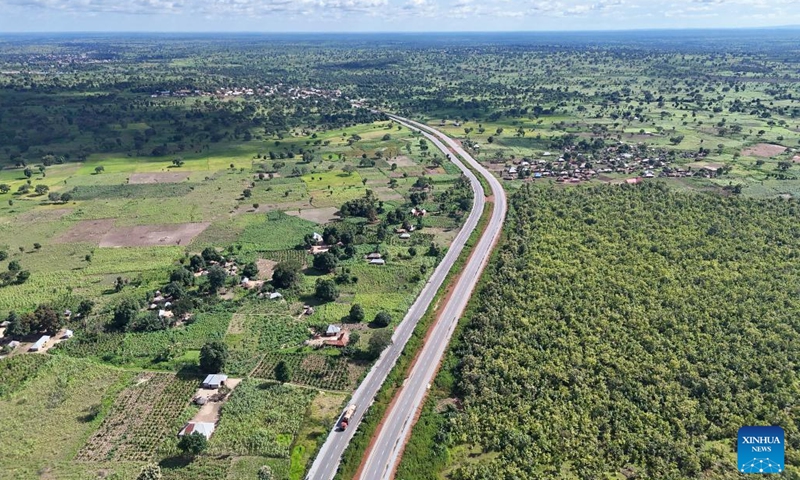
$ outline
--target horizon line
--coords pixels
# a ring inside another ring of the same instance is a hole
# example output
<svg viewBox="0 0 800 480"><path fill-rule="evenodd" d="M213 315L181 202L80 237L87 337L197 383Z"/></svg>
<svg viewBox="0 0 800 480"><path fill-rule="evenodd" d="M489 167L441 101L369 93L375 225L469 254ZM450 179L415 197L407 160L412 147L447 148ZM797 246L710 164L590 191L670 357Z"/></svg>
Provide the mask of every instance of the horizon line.
<svg viewBox="0 0 800 480"><path fill-rule="evenodd" d="M757 26L747 27L740 26L722 27L665 27L610 29L542 30L402 30L395 31L387 30L375 30L353 31L329 30L308 31L298 30L286 31L210 30L206 31L144 30L117 31L109 30L69 30L0 32L0 37L18 35L40 35L47 34L51 35L98 34L114 34L118 35L133 34L139 35L144 34L200 35L219 34L262 35L396 35L414 35L425 34L429 35L464 34L521 34L554 33L568 34L583 33L626 33L649 32L683 32L765 30L800 30L800 24L792 25Z"/></svg>

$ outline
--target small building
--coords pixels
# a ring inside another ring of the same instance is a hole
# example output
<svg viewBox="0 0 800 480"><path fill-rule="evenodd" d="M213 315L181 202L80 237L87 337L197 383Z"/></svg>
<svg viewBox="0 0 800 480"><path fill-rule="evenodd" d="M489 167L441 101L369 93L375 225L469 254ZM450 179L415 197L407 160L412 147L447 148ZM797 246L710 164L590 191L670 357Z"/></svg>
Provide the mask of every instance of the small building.
<svg viewBox="0 0 800 480"><path fill-rule="evenodd" d="M215 424L210 422L188 422L180 431L178 434L179 438L181 436L189 435L197 433L201 434L209 440L215 429Z"/></svg>
<svg viewBox="0 0 800 480"><path fill-rule="evenodd" d="M15 340L16 341L13 341L9 342L8 347L13 350L14 349L15 349L20 346L20 342Z"/></svg>
<svg viewBox="0 0 800 480"><path fill-rule="evenodd" d="M400 240L401 239L409 239L411 238L411 234L407 233L403 233L399 235Z"/></svg>
<svg viewBox="0 0 800 480"><path fill-rule="evenodd" d="M202 388L211 389L217 389L224 385L228 378L228 376L224 374L210 374L202 381Z"/></svg>
<svg viewBox="0 0 800 480"><path fill-rule="evenodd" d="M71 330L67 329L62 337L62 339L69 339L73 337L74 336L74 332Z"/></svg>
<svg viewBox="0 0 800 480"><path fill-rule="evenodd" d="M315 232L312 234L312 238L313 240L316 244L320 244L324 243L324 238L319 233Z"/></svg>
<svg viewBox="0 0 800 480"><path fill-rule="evenodd" d="M630 185L634 185L638 184L642 182L642 178L641 177L637 177L635 178L631 178L626 180L626 183Z"/></svg>
<svg viewBox="0 0 800 480"><path fill-rule="evenodd" d="M374 259L369 262L371 266L372 265L375 265L382 266L386 264L386 261L382 259Z"/></svg>
<svg viewBox="0 0 800 480"><path fill-rule="evenodd" d="M382 259L382 255L381 254L376 252L377 253L372 253L368 255L367 256L366 258L370 260Z"/></svg>
<svg viewBox="0 0 800 480"><path fill-rule="evenodd" d="M336 336L331 338L327 338L323 343L327 346L339 347L341 348L346 347L349 343L350 338L348 331L343 331Z"/></svg>
<svg viewBox="0 0 800 480"><path fill-rule="evenodd" d="M50 339L51 337L47 335L44 335L35 342L29 349L29 351L33 352L37 352L41 350Z"/></svg>
<svg viewBox="0 0 800 480"><path fill-rule="evenodd" d="M269 299L271 300L275 300L280 299L283 297L281 293L275 292L273 292L269 294Z"/></svg>
<svg viewBox="0 0 800 480"><path fill-rule="evenodd" d="M158 313L158 317L161 319L169 319L174 318L174 313L171 311L163 309L160 309Z"/></svg>
<svg viewBox="0 0 800 480"><path fill-rule="evenodd" d="M325 335L325 336L329 337L338 336L341 331L341 327L336 325L330 324L327 328Z"/></svg>

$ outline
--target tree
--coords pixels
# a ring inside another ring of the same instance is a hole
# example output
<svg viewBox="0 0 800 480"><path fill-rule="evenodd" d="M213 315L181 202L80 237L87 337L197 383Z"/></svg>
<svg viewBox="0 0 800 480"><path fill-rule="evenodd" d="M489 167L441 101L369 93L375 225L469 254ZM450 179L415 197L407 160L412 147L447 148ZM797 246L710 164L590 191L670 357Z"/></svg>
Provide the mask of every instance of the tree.
<svg viewBox="0 0 800 480"><path fill-rule="evenodd" d="M16 279L16 283L18 284L22 284L26 282L30 277L30 272L27 270L22 270L17 273Z"/></svg>
<svg viewBox="0 0 800 480"><path fill-rule="evenodd" d="M224 259L215 248L211 247L206 247L201 254L203 259L207 262L220 262L224 261Z"/></svg>
<svg viewBox="0 0 800 480"><path fill-rule="evenodd" d="M179 283L185 286L190 286L194 284L194 280L195 278L192 272L185 268L181 267L174 270L170 275L170 281Z"/></svg>
<svg viewBox="0 0 800 480"><path fill-rule="evenodd" d="M248 188L243 191L243 197L246 198L250 198L252 195L252 190Z"/></svg>
<svg viewBox="0 0 800 480"><path fill-rule="evenodd" d="M11 186L8 184L2 183L4 184L0 184L0 193L5 194L11 191Z"/></svg>
<svg viewBox="0 0 800 480"><path fill-rule="evenodd" d="M360 323L364 320L365 316L364 310L360 304L352 304L348 317L350 322L356 323Z"/></svg>
<svg viewBox="0 0 800 480"><path fill-rule="evenodd" d="M121 292L124 288L127 282L126 281L123 277L119 276L115 280L114 284L114 288L115 292Z"/></svg>
<svg viewBox="0 0 800 480"><path fill-rule="evenodd" d="M389 346L392 342L392 332L389 330L378 330L370 338L368 344L368 351L373 358L378 358L385 348Z"/></svg>
<svg viewBox="0 0 800 480"><path fill-rule="evenodd" d="M160 467L156 464L148 464L143 466L136 480L159 480L163 479Z"/></svg>
<svg viewBox="0 0 800 480"><path fill-rule="evenodd" d="M199 360L200 367L203 372L212 374L219 373L223 370L228 357L228 349L226 344L220 341L213 341L208 343L207 343L201 348Z"/></svg>
<svg viewBox="0 0 800 480"><path fill-rule="evenodd" d="M337 287L335 282L332 280L322 279L318 279L316 283L315 290L315 296L320 300L325 302L329 302L334 301L338 298L340 294Z"/></svg>
<svg viewBox="0 0 800 480"><path fill-rule="evenodd" d="M193 255L190 259L190 266L193 271L198 272L206 268L206 263L202 256L198 255Z"/></svg>
<svg viewBox="0 0 800 480"><path fill-rule="evenodd" d="M258 471L258 480L274 480L274 475L271 469L268 465L262 465Z"/></svg>
<svg viewBox="0 0 800 480"><path fill-rule="evenodd" d="M72 200L72 194L68 193L64 193L62 195L61 193L60 200L62 203L66 203Z"/></svg>
<svg viewBox="0 0 800 480"><path fill-rule="evenodd" d="M213 265L208 271L208 276L209 285L212 291L212 292L216 292L225 285L228 275L226 271L221 267L217 265Z"/></svg>
<svg viewBox="0 0 800 480"><path fill-rule="evenodd" d="M295 260L289 260L278 263L273 271L272 280L273 286L277 288L286 289L296 286L300 282L302 277L301 272L301 264Z"/></svg>
<svg viewBox="0 0 800 480"><path fill-rule="evenodd" d="M256 278L259 273L258 265L254 262L249 262L251 263L246 264L242 271L243 276L250 278Z"/></svg>
<svg viewBox="0 0 800 480"><path fill-rule="evenodd" d="M17 260L13 260L11 261L10 261L7 267L10 272L17 272L21 270L21 268L20 264Z"/></svg>
<svg viewBox="0 0 800 480"><path fill-rule="evenodd" d="M104 172L105 170L103 166L96 166L94 170L96 174L99 174Z"/></svg>
<svg viewBox="0 0 800 480"><path fill-rule="evenodd" d="M286 383L291 381L293 373L291 368L284 359L277 363L274 370L275 378L282 383Z"/></svg>
<svg viewBox="0 0 800 480"><path fill-rule="evenodd" d="M181 439L178 443L178 447L184 454L192 457L203 453L207 448L207 440L205 436L198 432L193 432L188 435L183 435Z"/></svg>
<svg viewBox="0 0 800 480"><path fill-rule="evenodd" d="M9 322L6 333L13 338L17 338L25 336L30 333L30 324L24 320L23 316L17 315L15 311L10 311L6 319Z"/></svg>
<svg viewBox="0 0 800 480"><path fill-rule="evenodd" d="M30 167L26 167L23 172L25 177L27 178L31 178L33 175L33 171Z"/></svg>
<svg viewBox="0 0 800 480"><path fill-rule="evenodd" d="M36 185L34 190L37 195L43 195L49 192L49 188L47 185L39 184L37 185Z"/></svg>
<svg viewBox="0 0 800 480"><path fill-rule="evenodd" d="M133 298L129 297L124 299L115 307L112 319L112 326L117 329L122 330L126 330L136 317L140 306L139 302Z"/></svg>
<svg viewBox="0 0 800 480"><path fill-rule="evenodd" d="M385 327L389 326L392 320L391 315L384 311L380 311L375 317L373 321L374 324L379 327Z"/></svg>
<svg viewBox="0 0 800 480"><path fill-rule="evenodd" d="M4 250L0 250L0 261L3 261L7 259L8 257L8 252Z"/></svg>
<svg viewBox="0 0 800 480"><path fill-rule="evenodd" d="M163 294L167 296L172 297L173 300L177 300L186 296L186 292L184 288L182 283L173 281L164 286L162 290Z"/></svg>
<svg viewBox="0 0 800 480"><path fill-rule="evenodd" d="M48 200L51 202L55 203L61 201L61 196L59 193L55 192L50 192L48 196Z"/></svg>
<svg viewBox="0 0 800 480"><path fill-rule="evenodd" d="M76 310L77 314L84 318L90 314L93 309L95 305L94 301L89 299L85 299L80 302L78 307Z"/></svg>
<svg viewBox="0 0 800 480"><path fill-rule="evenodd" d="M327 273L334 271L338 263L338 258L329 252L324 252L314 256L313 264L314 268L320 271Z"/></svg>

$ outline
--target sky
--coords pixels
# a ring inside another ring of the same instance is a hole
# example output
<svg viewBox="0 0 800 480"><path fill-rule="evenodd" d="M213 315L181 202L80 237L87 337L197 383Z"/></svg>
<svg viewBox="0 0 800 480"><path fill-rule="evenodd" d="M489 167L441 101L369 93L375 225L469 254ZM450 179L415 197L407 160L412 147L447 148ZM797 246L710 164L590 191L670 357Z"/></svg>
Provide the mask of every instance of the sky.
<svg viewBox="0 0 800 480"><path fill-rule="evenodd" d="M537 31L708 28L732 28L800 25L800 0L328 0L0 0L0 33L23 32L113 31L130 32L386 32L417 31Z"/></svg>

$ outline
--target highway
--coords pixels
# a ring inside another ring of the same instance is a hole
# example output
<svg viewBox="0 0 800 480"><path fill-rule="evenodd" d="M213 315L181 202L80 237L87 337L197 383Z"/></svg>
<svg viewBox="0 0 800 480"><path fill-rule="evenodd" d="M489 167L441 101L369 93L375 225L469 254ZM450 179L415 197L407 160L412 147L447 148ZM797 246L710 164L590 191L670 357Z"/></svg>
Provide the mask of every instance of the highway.
<svg viewBox="0 0 800 480"><path fill-rule="evenodd" d="M364 414L395 364L420 319L425 313L478 223L485 206L485 197L479 179L450 151L454 151L489 181L495 201L491 219L485 233L479 241L438 321L434 326L429 341L423 345L416 363L399 394L398 400L386 415L389 420L384 423L369 456L361 478L367 480L390 478L412 426L416 412L420 407L449 342L458 319L463 312L494 245L499 237L506 212L506 198L500 182L465 151L460 144L434 129L405 118L389 115L394 121L419 131L457 165L470 180L475 197L473 208L459 233L407 314L395 330L392 343L381 355L353 395L350 404L356 404L357 408L346 431L340 432L333 426L306 476L306 480L330 480L335 476L343 453L358 427Z"/></svg>

